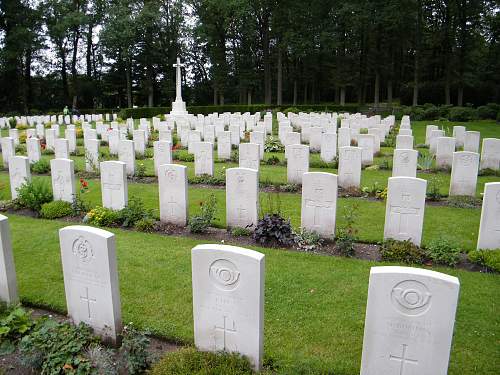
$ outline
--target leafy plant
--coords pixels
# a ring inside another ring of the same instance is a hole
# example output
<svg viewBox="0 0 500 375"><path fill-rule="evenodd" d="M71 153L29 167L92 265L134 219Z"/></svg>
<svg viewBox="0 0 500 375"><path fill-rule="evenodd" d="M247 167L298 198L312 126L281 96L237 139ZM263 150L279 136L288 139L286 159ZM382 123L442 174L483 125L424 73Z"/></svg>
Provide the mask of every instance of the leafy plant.
<svg viewBox="0 0 500 375"><path fill-rule="evenodd" d="M381 258L385 261L406 263L409 264L420 264L424 263L425 259L425 254L423 250L419 247L414 244L409 240L401 241L390 239L384 242L380 248Z"/></svg>
<svg viewBox="0 0 500 375"><path fill-rule="evenodd" d="M31 170L33 173L40 174L44 174L50 171L50 164L48 160L46 159L41 159L36 162L32 164L31 165Z"/></svg>
<svg viewBox="0 0 500 375"><path fill-rule="evenodd" d="M150 233L154 231L155 220L153 218L147 217L148 218L143 218L137 221L134 226L138 231L143 232Z"/></svg>
<svg viewBox="0 0 500 375"><path fill-rule="evenodd" d="M290 220L286 220L278 213L274 213L272 214L265 214L258 222L254 231L253 237L258 243L273 246L290 246L294 241L294 236Z"/></svg>
<svg viewBox="0 0 500 375"><path fill-rule="evenodd" d="M495 272L500 273L500 249L496 249L494 250L475 250L468 253L468 256L470 261L486 268Z"/></svg>
<svg viewBox="0 0 500 375"><path fill-rule="evenodd" d="M123 339L121 347L126 368L128 374L142 374L150 365L151 359L147 349L150 343L149 339L146 332L142 332L137 329L131 324L125 326L122 333L123 335Z"/></svg>
<svg viewBox="0 0 500 375"><path fill-rule="evenodd" d="M71 203L63 201L52 201L42 205L40 212L41 217L48 219L55 219L67 216L72 216L73 210Z"/></svg>
<svg viewBox="0 0 500 375"><path fill-rule="evenodd" d="M345 207L342 213L342 217L345 224L337 229L337 234L336 243L336 247L340 253L345 256L352 257L355 252L354 246L356 238L358 231L355 227L355 224L358 218L359 204L356 203L351 205L345 206Z"/></svg>
<svg viewBox="0 0 500 375"><path fill-rule="evenodd" d="M461 208L475 208L481 206L482 200L479 198L474 197L470 196L450 196L447 200L448 205L452 207Z"/></svg>
<svg viewBox="0 0 500 375"><path fill-rule="evenodd" d="M98 344L91 345L85 350L84 355L89 361L92 368L97 374L102 375L115 375L119 373L113 358L114 354L113 350L104 347Z"/></svg>
<svg viewBox="0 0 500 375"><path fill-rule="evenodd" d="M17 124L17 119L14 117L12 117L8 119L8 122L11 129L12 129L16 128Z"/></svg>
<svg viewBox="0 0 500 375"><path fill-rule="evenodd" d="M20 186L17 190L18 195L16 201L16 205L21 207L28 208L34 211L39 212L43 204L52 201L53 195L50 187L46 181L42 179L34 179L28 182L27 182Z"/></svg>
<svg viewBox="0 0 500 375"><path fill-rule="evenodd" d="M386 200L387 198L388 191L387 187L382 190L376 193L375 196L377 199Z"/></svg>
<svg viewBox="0 0 500 375"><path fill-rule="evenodd" d="M362 192L367 196L371 197L375 197L380 193L384 190L383 189L379 184L378 182L374 182L372 185L368 186L362 187Z"/></svg>
<svg viewBox="0 0 500 375"><path fill-rule="evenodd" d="M440 179L436 177L433 178L432 178L428 181L427 192L427 198L432 201L437 201L441 200L443 196L440 191Z"/></svg>
<svg viewBox="0 0 500 375"><path fill-rule="evenodd" d="M279 165L281 163L280 159L276 156L275 155L271 155L265 162L265 164L270 165Z"/></svg>
<svg viewBox="0 0 500 375"><path fill-rule="evenodd" d="M298 250L303 251L309 252L314 251L318 251L322 246L324 241L317 232L307 230L303 228L298 232L294 233L295 246Z"/></svg>
<svg viewBox="0 0 500 375"><path fill-rule="evenodd" d="M417 168L420 170L424 171L428 171L432 170L433 165L435 157L431 154L419 154L417 164Z"/></svg>
<svg viewBox="0 0 500 375"><path fill-rule="evenodd" d="M264 147L265 152L283 152L285 148L278 138L273 136L270 136L266 138L266 139Z"/></svg>
<svg viewBox="0 0 500 375"><path fill-rule="evenodd" d="M97 206L87 213L83 220L84 222L92 225L101 226L110 226L117 225L121 222L120 217L120 213L100 206Z"/></svg>
<svg viewBox="0 0 500 375"><path fill-rule="evenodd" d="M251 229L239 227L234 227L232 228L231 229L231 233L232 235L237 237L250 236L252 233Z"/></svg>
<svg viewBox="0 0 500 375"><path fill-rule="evenodd" d="M210 194L206 201L200 203L200 212L198 215L194 215L190 217L188 223L188 227L191 233L202 233L206 231L211 225L215 218L215 214L217 205L217 201L214 194Z"/></svg>
<svg viewBox="0 0 500 375"><path fill-rule="evenodd" d="M82 198L81 194L76 194L73 198L73 200L71 204L72 212L72 216L73 216L77 217L82 215L90 210L90 205L82 199Z"/></svg>
<svg viewBox="0 0 500 375"><path fill-rule="evenodd" d="M448 239L444 238L437 238L429 243L426 248L425 255L435 263L441 264L453 267L459 262L460 256L460 248L454 243Z"/></svg>
<svg viewBox="0 0 500 375"><path fill-rule="evenodd" d="M151 211L146 209L142 200L138 197L134 197L129 200L128 205L118 212L120 222L121 222L123 227L132 227L140 220L153 217Z"/></svg>
<svg viewBox="0 0 500 375"><path fill-rule="evenodd" d="M31 313L19 306L15 306L7 310L7 315L0 319L0 355L10 354L10 353L14 352L16 342L25 334L30 331L33 325L31 318Z"/></svg>

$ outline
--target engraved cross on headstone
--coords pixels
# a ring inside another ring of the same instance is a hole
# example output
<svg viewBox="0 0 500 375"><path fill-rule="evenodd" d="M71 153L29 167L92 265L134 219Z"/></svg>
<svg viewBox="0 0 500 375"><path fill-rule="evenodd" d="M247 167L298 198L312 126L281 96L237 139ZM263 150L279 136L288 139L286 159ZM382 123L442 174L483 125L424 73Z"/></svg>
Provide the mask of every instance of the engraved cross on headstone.
<svg viewBox="0 0 500 375"><path fill-rule="evenodd" d="M407 347L409 347L405 344L403 344L403 348L401 357L395 356L391 354L390 353L389 359L393 361L397 361L400 362L400 367L399 374L397 375L404 375L405 366L408 362L408 364L418 365L418 360L410 359L406 357L407 353Z"/></svg>
<svg viewBox="0 0 500 375"><path fill-rule="evenodd" d="M227 334L232 334L232 335L236 334L237 330L236 329L235 323L236 322L232 321L232 326L228 326L227 321L227 316L223 316L223 326L219 326L215 325L214 327L215 331L222 331L223 340L222 341L222 348L220 348L220 345L217 345L217 339L215 336L215 346L217 350L223 349L225 352L228 348L228 339ZM233 348L232 350L237 350L237 348Z"/></svg>
<svg viewBox="0 0 500 375"><path fill-rule="evenodd" d="M410 202L411 196L408 194L402 193L402 205L398 206L396 205L391 205L390 210L391 214L398 215L399 220L398 221L398 235L404 235L408 234L409 224L409 220L411 216L416 216L421 209L417 207L410 207L409 203L404 202Z"/></svg>
<svg viewBox="0 0 500 375"><path fill-rule="evenodd" d="M90 304L93 303L95 304L96 303L96 299L93 299L89 297L89 291L87 286L85 289L86 291L85 296L80 296L81 301L85 302L87 304L88 318L90 321L91 317L91 313Z"/></svg>
<svg viewBox="0 0 500 375"><path fill-rule="evenodd" d="M171 195L168 202L167 202L169 210L169 216L173 218L175 217L175 209L177 205L177 203L174 198L173 195Z"/></svg>

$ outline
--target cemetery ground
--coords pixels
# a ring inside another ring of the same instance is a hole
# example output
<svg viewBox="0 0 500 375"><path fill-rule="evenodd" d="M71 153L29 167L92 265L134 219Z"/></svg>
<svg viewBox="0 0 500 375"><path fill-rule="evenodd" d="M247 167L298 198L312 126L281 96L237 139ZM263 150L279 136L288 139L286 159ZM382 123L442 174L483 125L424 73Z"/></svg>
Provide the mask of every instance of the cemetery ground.
<svg viewBox="0 0 500 375"><path fill-rule="evenodd" d="M346 258L332 257L275 249L250 247L266 255L265 318L265 364L280 373L314 373L355 374L359 371L368 280L370 268L381 263ZM131 322L169 340L182 344L192 344L191 250L195 245L213 241L126 231L121 229L107 229L116 234L119 279L124 322ZM437 271L456 276L461 280L461 287L449 374L496 374L499 354L498 337L500 333L500 318L498 314L498 290L500 283L498 275L464 271L448 268L432 267ZM58 230L69 223L61 221L50 221L9 214L21 300L24 304L38 306L64 313L66 306L60 257Z"/></svg>
<svg viewBox="0 0 500 375"><path fill-rule="evenodd" d="M359 373L369 271L378 262L246 245L266 255L265 314L265 369L279 373L317 373L354 374ZM116 234L118 265L124 322L131 322L168 340L183 345L193 343L190 249L201 243L216 243L212 238L166 236L129 231L115 228L105 228ZM456 276L460 279L461 287L449 374L496 374L498 370L500 319L498 312L498 289L500 285L499 275L433 266L433 270ZM9 212L20 295L23 303L65 313L66 307L57 230L69 224L67 220L50 221ZM364 197L348 197L341 193L338 203L337 228L347 224L342 214L357 206L355 225L359 242L382 243L385 209L385 201L374 197L373 191L382 193L392 172L383 165L392 161L392 147L383 147L374 164L380 167L363 169L361 184L365 188ZM436 239L450 238L465 252L476 248L481 208L473 200L463 207L451 206L445 201L426 203L423 233L423 246ZM260 164L261 206L265 209L269 201L279 206L283 217L290 218L294 229L300 226L301 191L286 184L286 165L268 165L264 162ZM215 180L194 179L194 166L185 150L177 150L175 162L187 166L190 179L189 194L189 213L195 215L209 194L214 194L217 200L215 227L225 228L225 191L216 185L224 180L224 169L237 166L237 162L215 163ZM158 189L149 150L145 159L136 161L144 164L143 177L128 182L129 197L139 197L148 209L158 210ZM88 182L88 191L81 196L92 207L102 204L100 179L82 173L85 161L83 156L72 156L76 169ZM450 171L419 171L417 176L428 180L437 195L448 196ZM499 137L499 125L492 121L464 122L468 130L480 131L482 138ZM0 174L0 200L11 199L8 173L3 170ZM336 172L335 166L319 163L319 154L312 154L310 171ZM415 145L424 143L426 122L412 122ZM478 176L477 194L479 198L485 183L499 181L500 176L494 175ZM282 162L285 153L266 153L265 161L274 157ZM50 185L50 176L33 174L34 178L44 180ZM451 128L459 123L434 123ZM416 146L425 155L428 149ZM54 155L44 155L43 159L51 159ZM238 239L231 236L230 240L238 244Z"/></svg>

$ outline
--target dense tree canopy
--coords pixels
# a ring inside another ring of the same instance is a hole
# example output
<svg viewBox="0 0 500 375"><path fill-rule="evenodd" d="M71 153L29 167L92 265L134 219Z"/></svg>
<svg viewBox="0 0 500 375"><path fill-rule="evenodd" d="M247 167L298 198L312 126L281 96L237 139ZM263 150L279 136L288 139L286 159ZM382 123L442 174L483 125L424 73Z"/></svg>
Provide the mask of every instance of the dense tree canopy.
<svg viewBox="0 0 500 375"><path fill-rule="evenodd" d="M169 105L175 96L175 74L172 66L178 54L187 65L183 73L185 100L192 104L262 103L266 104L336 102L382 103L398 100L406 104L440 103L461 105L500 102L500 9L497 0L223 0L1 0L0 8L0 112L60 109L64 105L86 108Z"/></svg>

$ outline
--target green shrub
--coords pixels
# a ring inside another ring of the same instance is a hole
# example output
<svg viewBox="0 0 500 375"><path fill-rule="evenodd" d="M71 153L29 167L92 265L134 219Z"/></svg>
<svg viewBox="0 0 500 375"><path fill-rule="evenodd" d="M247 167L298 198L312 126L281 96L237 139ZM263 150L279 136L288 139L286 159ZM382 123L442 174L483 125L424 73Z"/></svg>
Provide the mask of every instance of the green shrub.
<svg viewBox="0 0 500 375"><path fill-rule="evenodd" d="M238 227L235 227L231 228L231 234L238 237L249 236L253 233L252 232L251 230L247 228Z"/></svg>
<svg viewBox="0 0 500 375"><path fill-rule="evenodd" d="M317 232L311 231L302 228L299 232L294 233L294 238L295 246L298 250L307 252L316 251L320 250L322 246L324 241Z"/></svg>
<svg viewBox="0 0 500 375"><path fill-rule="evenodd" d="M264 147L265 152L283 152L285 148L284 146L277 137L273 136L268 136L266 139Z"/></svg>
<svg viewBox="0 0 500 375"><path fill-rule="evenodd" d="M117 225L121 222L120 213L100 206L97 206L88 212L84 218L84 222L92 225L101 226L112 226Z"/></svg>
<svg viewBox="0 0 500 375"><path fill-rule="evenodd" d="M91 373L91 366L88 360L82 356L83 351L91 345L97 343L98 339L92 335L92 331L90 327L82 323L78 326L74 326L68 323L60 323L50 319L42 318L37 321L32 333L23 337L19 346L23 364L39 370L43 374L59 374L63 373L86 374Z"/></svg>
<svg viewBox="0 0 500 375"><path fill-rule="evenodd" d="M143 232L150 233L154 231L155 220L152 218L142 218L135 223L135 227L138 231Z"/></svg>
<svg viewBox="0 0 500 375"><path fill-rule="evenodd" d="M40 160L32 164L31 165L31 170L33 173L40 174L44 174L50 171L50 164L48 160L46 159L40 159Z"/></svg>
<svg viewBox="0 0 500 375"><path fill-rule="evenodd" d="M454 107L450 109L449 114L449 121L466 122L475 119L476 115L474 110L473 108L465 107Z"/></svg>
<svg viewBox="0 0 500 375"><path fill-rule="evenodd" d="M135 173L134 176L138 178L142 178L145 177L146 171L146 167L144 162L138 162L135 169Z"/></svg>
<svg viewBox="0 0 500 375"><path fill-rule="evenodd" d="M431 178L428 182L427 191L426 195L428 200L435 201L440 201L443 196L440 191L440 179L436 177L437 178Z"/></svg>
<svg viewBox="0 0 500 375"><path fill-rule="evenodd" d="M477 117L480 119L496 119L497 111L498 111L495 107L487 105L488 106L481 106L476 109Z"/></svg>
<svg viewBox="0 0 500 375"><path fill-rule="evenodd" d="M225 176L222 172L222 174L219 174L212 176L206 174L190 177L189 176L188 181L190 185L195 184L202 184L220 186L224 186L225 184Z"/></svg>
<svg viewBox="0 0 500 375"><path fill-rule="evenodd" d="M495 272L500 272L500 248L495 250L475 250L468 253L469 260L474 263L487 268Z"/></svg>
<svg viewBox="0 0 500 375"><path fill-rule="evenodd" d="M4 311L0 320L0 355L4 355L9 354L15 351L17 341L30 331L33 325L31 318L31 314L18 305L9 309L5 313Z"/></svg>
<svg viewBox="0 0 500 375"><path fill-rule="evenodd" d="M294 241L294 236L290 220L285 220L279 213L274 213L272 214L265 214L258 222L253 235L254 239L260 244L270 246L290 246Z"/></svg>
<svg viewBox="0 0 500 375"><path fill-rule="evenodd" d="M154 365L151 371L151 375L183 375L187 374L196 375L249 375L254 373L252 369L251 365L247 359L236 353L216 352L218 353L208 352L200 352L193 348L184 348L177 351L166 354L158 363Z"/></svg>
<svg viewBox="0 0 500 375"><path fill-rule="evenodd" d="M34 211L39 212L43 204L52 201L53 195L50 187L47 181L42 179L37 178L20 186L17 190L18 195L16 200L16 204L21 207L30 209Z"/></svg>
<svg viewBox="0 0 500 375"><path fill-rule="evenodd" d="M355 227L355 223L358 218L359 203L355 203L345 207L342 213L342 217L345 224L338 228L337 232L336 243L336 247L341 255L350 257L354 256L355 252L355 248L354 247L358 231Z"/></svg>
<svg viewBox="0 0 500 375"><path fill-rule="evenodd" d="M281 164L281 160L276 156L275 155L271 155L271 156L266 159L268 160L265 160L265 164L268 165L277 165Z"/></svg>
<svg viewBox="0 0 500 375"><path fill-rule="evenodd" d="M332 162L326 162L322 160L313 160L311 161L310 162L310 168L324 168L337 169L338 164L336 160L335 160Z"/></svg>
<svg viewBox="0 0 500 375"><path fill-rule="evenodd" d="M122 333L123 335L123 339L121 347L125 364L124 366L127 370L127 374L141 374L150 367L151 359L147 349L150 343L149 339L146 332L142 332L138 330L130 323L129 325L125 326Z"/></svg>
<svg viewBox="0 0 500 375"><path fill-rule="evenodd" d="M17 119L13 117L11 118L9 118L8 121L10 128L12 129L16 128L17 124Z"/></svg>
<svg viewBox="0 0 500 375"><path fill-rule="evenodd" d="M216 198L214 194L210 194L206 201L200 203L200 212L198 215L194 215L190 217L188 223L188 227L191 233L202 233L206 231L210 227L212 223L215 219L215 215L217 204Z"/></svg>
<svg viewBox="0 0 500 375"><path fill-rule="evenodd" d="M133 227L140 220L153 217L151 211L146 209L142 200L138 197L134 197L129 200L128 205L118 212L120 222L121 222L123 227Z"/></svg>
<svg viewBox="0 0 500 375"><path fill-rule="evenodd" d="M52 201L42 205L40 212L41 217L48 219L55 219L67 216L71 216L73 213L73 208L71 203L63 201Z"/></svg>
<svg viewBox="0 0 500 375"><path fill-rule="evenodd" d="M173 152L173 160L175 160L185 162L194 162L194 155L192 154L190 154L183 150L180 150Z"/></svg>
<svg viewBox="0 0 500 375"><path fill-rule="evenodd" d="M435 263L441 264L453 267L459 262L460 258L460 248L456 244L449 240L444 238L437 238L429 243L426 248L425 255Z"/></svg>
<svg viewBox="0 0 500 375"><path fill-rule="evenodd" d="M425 260L425 255L423 250L408 240L400 241L389 239L384 242L380 248L381 257L383 261L397 262L411 264L422 264Z"/></svg>
<svg viewBox="0 0 500 375"><path fill-rule="evenodd" d="M470 196L450 196L447 200L448 205L452 207L459 208L473 208L480 207L482 202L483 201L479 198L474 197Z"/></svg>

